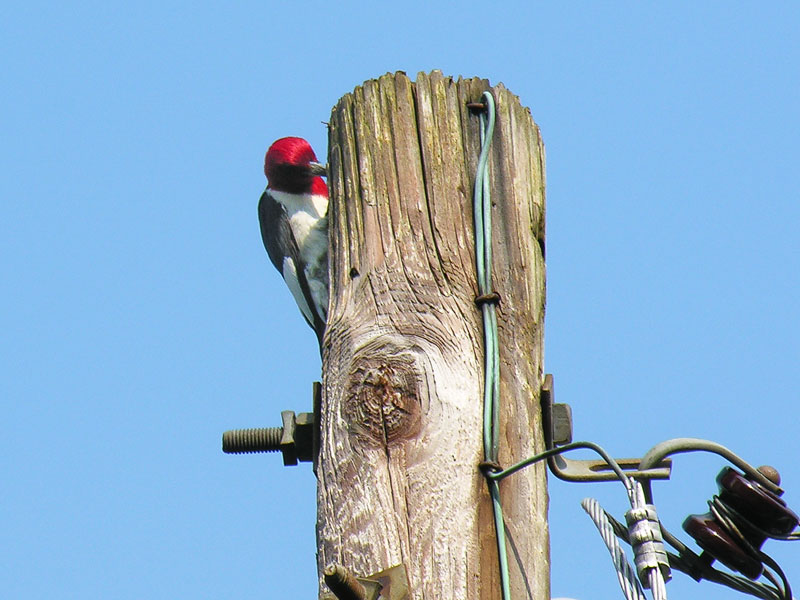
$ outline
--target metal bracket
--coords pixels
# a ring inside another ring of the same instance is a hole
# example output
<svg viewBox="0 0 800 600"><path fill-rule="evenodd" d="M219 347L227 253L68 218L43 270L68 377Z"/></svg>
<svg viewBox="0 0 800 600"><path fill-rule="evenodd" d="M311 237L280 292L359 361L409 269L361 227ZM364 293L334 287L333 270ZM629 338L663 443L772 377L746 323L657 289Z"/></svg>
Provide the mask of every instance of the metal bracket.
<svg viewBox="0 0 800 600"><path fill-rule="evenodd" d="M409 585L405 566L402 563L371 575L365 579L373 582L377 582L380 587L379 596L380 600L408 600L410 597Z"/></svg>
<svg viewBox="0 0 800 600"><path fill-rule="evenodd" d="M565 404L554 404L553 375L546 374L540 390L540 398L545 445L546 449L552 449L559 445L570 443L572 438L571 408ZM581 482L618 481L617 475L604 460L574 460L561 455L554 455L547 459L548 465L554 476L566 481ZM663 459L653 464L652 468L639 470L640 458L618 458L617 461L626 474L634 478L643 480L662 479L669 479L671 472L671 459Z"/></svg>
<svg viewBox="0 0 800 600"><path fill-rule="evenodd" d="M335 598L339 600L410 600L410 595L406 567L402 563L363 578L355 577L341 565L331 565L324 571L324 580L333 593L323 595L322 599Z"/></svg>

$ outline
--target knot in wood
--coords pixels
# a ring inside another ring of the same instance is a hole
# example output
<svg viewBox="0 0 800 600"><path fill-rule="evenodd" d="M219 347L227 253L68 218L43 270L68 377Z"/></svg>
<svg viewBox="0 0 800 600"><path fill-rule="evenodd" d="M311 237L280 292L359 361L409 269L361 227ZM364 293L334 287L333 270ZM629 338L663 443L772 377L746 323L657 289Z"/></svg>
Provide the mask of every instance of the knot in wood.
<svg viewBox="0 0 800 600"><path fill-rule="evenodd" d="M356 362L349 378L347 400L343 411L352 431L360 437L366 437L382 445L389 445L413 437L418 433L420 425L420 386L421 376L418 372L413 356L401 354L389 357L384 356L363 357Z"/></svg>

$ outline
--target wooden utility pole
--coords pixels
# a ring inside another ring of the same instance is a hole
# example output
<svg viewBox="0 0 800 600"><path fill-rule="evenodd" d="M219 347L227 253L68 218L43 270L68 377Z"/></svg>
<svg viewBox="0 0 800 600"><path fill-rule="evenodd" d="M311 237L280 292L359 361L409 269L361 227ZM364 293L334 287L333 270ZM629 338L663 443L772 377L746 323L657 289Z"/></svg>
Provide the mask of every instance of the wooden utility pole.
<svg viewBox="0 0 800 600"><path fill-rule="evenodd" d="M484 346L480 312L474 301L477 294L471 193L480 146L478 117L466 107L490 89L497 103L497 121L490 157L495 289L502 298L498 308L501 367L500 463L506 466L543 450L538 393L543 373L545 185L543 143L529 112L510 91L480 79L454 80L434 71L411 80L402 72L366 82L338 102L330 120L329 161L331 264L331 305L323 347L323 386L318 480L318 563L321 571L334 562L360 577L403 563L413 600L499 600L500 592L496 539L486 481L477 467L483 459L482 431ZM501 481L513 599L549 599L549 552L545 466L541 463Z"/></svg>

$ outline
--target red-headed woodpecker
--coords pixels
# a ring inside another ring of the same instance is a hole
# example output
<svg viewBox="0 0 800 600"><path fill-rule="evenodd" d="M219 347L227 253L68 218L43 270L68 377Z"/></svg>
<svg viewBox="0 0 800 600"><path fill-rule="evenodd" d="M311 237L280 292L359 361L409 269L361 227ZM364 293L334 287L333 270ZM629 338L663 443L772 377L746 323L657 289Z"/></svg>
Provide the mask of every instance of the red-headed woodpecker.
<svg viewBox="0 0 800 600"><path fill-rule="evenodd" d="M266 153L264 169L268 184L259 201L258 210L262 239L271 261L280 272L307 322L314 330L321 343L327 317L328 299L328 189L320 176L325 174L325 167L318 162L312 148L306 140L296 137L286 137L275 141Z"/></svg>

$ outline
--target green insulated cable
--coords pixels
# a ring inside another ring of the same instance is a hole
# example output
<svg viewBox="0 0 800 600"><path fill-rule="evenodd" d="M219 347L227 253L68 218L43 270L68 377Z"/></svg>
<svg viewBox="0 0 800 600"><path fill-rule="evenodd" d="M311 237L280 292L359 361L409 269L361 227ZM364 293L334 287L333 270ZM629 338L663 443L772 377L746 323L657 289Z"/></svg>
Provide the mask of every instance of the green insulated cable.
<svg viewBox="0 0 800 600"><path fill-rule="evenodd" d="M499 433L499 398L500 386L498 333L495 296L492 287L492 257L490 181L488 175L488 157L495 124L495 103L492 94L487 91L481 96L487 111L480 113L480 132L481 150L478 162L474 190L474 215L476 266L480 303L483 321L485 354L484 361L484 419L483 430L484 460L495 464L498 459ZM503 600L510 600L510 589L504 525L498 479L486 478L492 503L498 551Z"/></svg>

